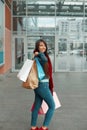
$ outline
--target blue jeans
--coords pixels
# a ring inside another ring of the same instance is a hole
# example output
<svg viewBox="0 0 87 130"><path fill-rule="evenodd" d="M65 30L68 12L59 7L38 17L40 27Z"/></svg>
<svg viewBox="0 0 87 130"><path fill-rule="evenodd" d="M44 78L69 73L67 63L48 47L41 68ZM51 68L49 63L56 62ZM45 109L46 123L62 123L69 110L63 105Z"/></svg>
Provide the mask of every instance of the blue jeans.
<svg viewBox="0 0 87 130"><path fill-rule="evenodd" d="M46 103L47 103L49 108L45 116L44 123L43 121L43 126L48 126L51 120L55 109L55 105L52 94L51 93L49 87L49 82L41 82L40 84L39 82L39 87L34 90L35 94L35 106L33 112L32 110L31 121L31 126L36 126L37 122L38 112L41 106L43 99L44 99Z"/></svg>

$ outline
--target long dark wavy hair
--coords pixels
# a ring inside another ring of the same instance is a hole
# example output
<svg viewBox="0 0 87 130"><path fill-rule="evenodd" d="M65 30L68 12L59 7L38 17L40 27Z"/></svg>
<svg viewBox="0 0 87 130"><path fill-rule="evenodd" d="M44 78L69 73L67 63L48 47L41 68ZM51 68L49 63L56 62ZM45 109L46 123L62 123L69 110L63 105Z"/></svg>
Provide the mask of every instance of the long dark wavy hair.
<svg viewBox="0 0 87 130"><path fill-rule="evenodd" d="M39 52L39 46L42 41L46 47L46 51L44 53L48 60L49 60L49 57L47 52L48 48L47 47L47 43L42 39L40 39L36 41L35 46L34 52ZM49 78L49 67L48 69L49 66L48 62L44 64L43 68L45 73L48 78Z"/></svg>

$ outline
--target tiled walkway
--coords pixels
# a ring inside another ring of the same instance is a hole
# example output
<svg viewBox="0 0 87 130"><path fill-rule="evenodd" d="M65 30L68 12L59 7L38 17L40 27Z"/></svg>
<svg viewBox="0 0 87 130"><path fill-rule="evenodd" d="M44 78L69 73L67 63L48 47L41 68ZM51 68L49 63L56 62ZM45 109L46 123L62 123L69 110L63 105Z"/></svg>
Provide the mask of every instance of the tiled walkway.
<svg viewBox="0 0 87 130"><path fill-rule="evenodd" d="M57 93L59 97L62 107L56 110L53 118L51 123L49 127L49 130L87 130L87 73L55 73L54 76L55 90ZM27 90L21 87L21 81L18 80L16 76L18 74L16 73L10 73L4 76L0 76L0 130L29 130L30 128L30 124L31 114L30 109L34 99L34 94L32 90ZM38 121L38 126L41 126L44 116L39 116Z"/></svg>

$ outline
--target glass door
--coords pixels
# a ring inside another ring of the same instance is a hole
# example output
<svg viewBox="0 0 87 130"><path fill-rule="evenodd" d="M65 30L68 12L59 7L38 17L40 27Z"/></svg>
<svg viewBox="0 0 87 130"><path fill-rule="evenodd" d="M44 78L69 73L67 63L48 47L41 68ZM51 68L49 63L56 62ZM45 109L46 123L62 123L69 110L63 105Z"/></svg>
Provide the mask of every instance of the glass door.
<svg viewBox="0 0 87 130"><path fill-rule="evenodd" d="M22 66L24 62L27 58L27 47L26 43L25 39L26 41L25 37L19 36L14 36L13 38L12 51L12 55L13 53L12 58L12 71L18 71Z"/></svg>
<svg viewBox="0 0 87 130"><path fill-rule="evenodd" d="M87 66L86 65L86 60L84 63L84 58L86 57L86 53L85 48L86 48L86 44L83 43L83 35L82 31L83 23L83 18L59 18L61 19L57 19L56 32L56 37L54 38L56 38L55 42L56 40L55 47L55 62L56 68L55 66L56 71L75 71L73 72L79 71L83 71L84 66L83 65ZM57 29L58 27L58 31Z"/></svg>
<svg viewBox="0 0 87 130"><path fill-rule="evenodd" d="M87 21L86 14L87 2L84 0L82 1L77 4L76 0L73 4L73 1L69 2L64 2L63 8L59 11L61 12L62 17L56 17L55 34L56 35L55 38L55 71L71 71L76 72L87 71L87 32ZM72 9L68 8L71 7L77 12L72 12ZM59 14L58 10L56 10L56 14ZM64 11L62 16L62 9L63 9ZM67 5L71 4L70 5L70 6ZM79 5L81 6L79 7L78 7ZM82 5L82 8L79 8L81 7ZM79 15L76 15L77 14Z"/></svg>
<svg viewBox="0 0 87 130"><path fill-rule="evenodd" d="M68 39L65 37L61 37L55 36L55 71L67 71L69 67L68 58L69 57L68 52L68 46L67 42L68 44Z"/></svg>

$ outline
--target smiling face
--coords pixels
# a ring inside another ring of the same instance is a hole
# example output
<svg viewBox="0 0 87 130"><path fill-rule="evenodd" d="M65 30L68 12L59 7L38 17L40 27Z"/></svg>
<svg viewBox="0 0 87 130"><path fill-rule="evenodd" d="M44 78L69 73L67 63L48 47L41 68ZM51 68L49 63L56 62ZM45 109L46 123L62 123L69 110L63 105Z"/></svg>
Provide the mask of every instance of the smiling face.
<svg viewBox="0 0 87 130"><path fill-rule="evenodd" d="M35 46L34 52L41 52L45 54L47 54L47 43L42 39L40 39L36 41Z"/></svg>
<svg viewBox="0 0 87 130"><path fill-rule="evenodd" d="M46 47L44 43L42 42L40 42L39 45L39 52L45 53L44 52L46 51Z"/></svg>

